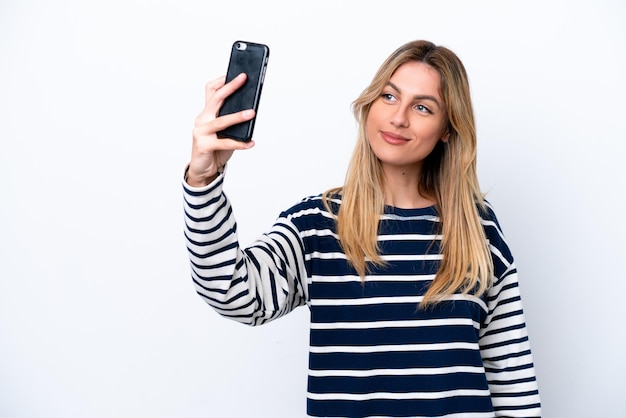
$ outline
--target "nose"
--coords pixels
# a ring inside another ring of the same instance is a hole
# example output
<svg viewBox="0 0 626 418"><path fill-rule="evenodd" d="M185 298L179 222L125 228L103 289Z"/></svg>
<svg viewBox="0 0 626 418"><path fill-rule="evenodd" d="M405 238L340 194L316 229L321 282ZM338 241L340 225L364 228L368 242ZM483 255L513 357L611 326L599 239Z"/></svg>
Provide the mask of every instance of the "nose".
<svg viewBox="0 0 626 418"><path fill-rule="evenodd" d="M394 127L401 128L407 128L409 125L409 119L407 115L408 109L404 106L397 106L391 116L391 123Z"/></svg>

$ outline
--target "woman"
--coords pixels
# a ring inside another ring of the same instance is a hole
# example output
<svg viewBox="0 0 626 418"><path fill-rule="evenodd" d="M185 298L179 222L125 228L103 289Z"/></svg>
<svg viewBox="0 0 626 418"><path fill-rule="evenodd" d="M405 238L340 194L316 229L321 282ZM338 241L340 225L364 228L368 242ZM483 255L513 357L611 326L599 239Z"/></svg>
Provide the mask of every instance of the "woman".
<svg viewBox="0 0 626 418"><path fill-rule="evenodd" d="M515 265L493 210L480 193L476 172L476 135L468 81L463 64L451 50L427 41L414 41L399 47L382 65L373 80L352 105L359 125L357 142L343 187L306 198L281 214L272 228L250 247L242 249L237 242L236 225L228 200L222 190L224 166L234 151L254 145L216 138L215 131L254 117L252 110L215 118L224 99L244 82L243 76L226 85L223 77L208 84L206 106L196 121L192 154L184 184L187 237L194 282L199 294L221 315L251 325L260 325L281 316L302 305L309 305L311 320L307 412L311 416L340 417L443 417L529 417L540 416L540 401L519 292Z"/></svg>

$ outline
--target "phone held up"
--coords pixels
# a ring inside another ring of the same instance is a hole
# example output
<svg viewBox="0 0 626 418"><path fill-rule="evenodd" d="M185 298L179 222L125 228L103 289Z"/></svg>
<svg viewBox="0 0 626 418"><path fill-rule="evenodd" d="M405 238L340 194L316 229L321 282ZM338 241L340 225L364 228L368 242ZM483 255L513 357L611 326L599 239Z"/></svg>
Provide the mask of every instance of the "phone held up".
<svg viewBox="0 0 626 418"><path fill-rule="evenodd" d="M269 47L263 44L241 41L236 41L232 45L226 77L227 83L241 73L246 73L247 78L245 83L225 100L218 114L220 116L237 112L247 109L254 109L257 113L269 55ZM220 138L230 138L248 143L252 137L256 115L252 120L231 126L217 133Z"/></svg>

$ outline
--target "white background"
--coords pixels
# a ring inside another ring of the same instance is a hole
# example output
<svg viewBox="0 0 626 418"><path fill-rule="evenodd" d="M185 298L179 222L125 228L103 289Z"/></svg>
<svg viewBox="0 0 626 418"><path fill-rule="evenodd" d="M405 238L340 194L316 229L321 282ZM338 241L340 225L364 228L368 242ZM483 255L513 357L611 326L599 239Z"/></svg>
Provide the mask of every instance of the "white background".
<svg viewBox="0 0 626 418"><path fill-rule="evenodd" d="M270 44L271 53L255 136L256 148L234 155L225 184L239 221L241 242L246 244L269 227L279 212L303 197L342 183L356 133L350 105L388 54L405 41L423 38L448 46L460 56L469 72L478 126L480 181L499 217L517 261L545 417L626 417L626 344L625 181L626 5L620 1L280 1L0 0L0 417L105 417L295 417L305 415L308 315L305 307L276 322L254 329L220 318L194 293L183 238L181 175L188 158L193 122L203 105L205 83L225 73L231 42L240 39Z"/></svg>

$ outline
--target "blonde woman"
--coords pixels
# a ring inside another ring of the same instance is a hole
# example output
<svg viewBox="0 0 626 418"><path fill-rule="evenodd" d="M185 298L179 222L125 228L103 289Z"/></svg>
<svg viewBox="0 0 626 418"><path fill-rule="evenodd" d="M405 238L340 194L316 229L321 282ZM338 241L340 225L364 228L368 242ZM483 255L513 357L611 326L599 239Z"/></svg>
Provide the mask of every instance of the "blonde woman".
<svg viewBox="0 0 626 418"><path fill-rule="evenodd" d="M235 150L250 148L253 144L218 138L215 133L225 127L254 117L252 110L216 118L223 100L243 83L245 75L225 84L224 77L207 84L206 106L195 122L191 160L184 181L186 234L193 278L198 294L222 316L251 325L261 325L306 304L310 310L311 319L307 414L319 417L537 417L541 415L538 389L522 308L514 262L494 212L481 193L476 175L476 134L468 81L464 66L452 51L427 41L412 41L400 47L385 60L370 84L352 104L359 127L357 142L343 186L305 199L282 213L269 231L246 249L238 245L234 215L223 189L224 166Z"/></svg>

